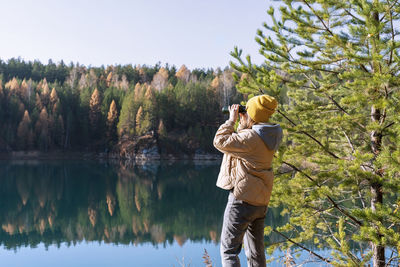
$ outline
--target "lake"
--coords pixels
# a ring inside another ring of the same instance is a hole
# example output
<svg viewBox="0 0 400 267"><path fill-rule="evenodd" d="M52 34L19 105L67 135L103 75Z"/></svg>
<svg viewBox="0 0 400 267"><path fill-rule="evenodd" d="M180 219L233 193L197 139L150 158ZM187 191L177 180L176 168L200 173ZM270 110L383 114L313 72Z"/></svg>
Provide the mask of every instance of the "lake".
<svg viewBox="0 0 400 267"><path fill-rule="evenodd" d="M214 266L220 266L219 242L223 213L228 193L216 187L215 184L219 169L219 162L204 164L195 164L190 162L168 163L161 162L139 165L118 162L76 161L0 161L0 259L3 266L204 266L205 250ZM269 209L265 224L276 225L283 222L278 209ZM268 266L283 266L283 261L279 260ZM240 254L242 265L246 266L244 252ZM266 242L277 242L277 237L266 238ZM278 253L274 257L283 256Z"/></svg>

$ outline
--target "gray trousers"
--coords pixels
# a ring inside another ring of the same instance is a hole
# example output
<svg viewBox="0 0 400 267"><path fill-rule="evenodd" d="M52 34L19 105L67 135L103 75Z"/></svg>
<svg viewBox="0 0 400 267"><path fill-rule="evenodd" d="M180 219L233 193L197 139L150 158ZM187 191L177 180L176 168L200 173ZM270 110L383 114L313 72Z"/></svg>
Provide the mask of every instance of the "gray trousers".
<svg viewBox="0 0 400 267"><path fill-rule="evenodd" d="M257 266L266 266L265 252L264 247L264 221L267 209L267 206L254 206L235 198L232 192L230 192L224 215L221 237L221 245L220 249L222 264L223 267L240 266L240 261L238 255L240 253L243 241L248 264L248 266L254 267Z"/></svg>

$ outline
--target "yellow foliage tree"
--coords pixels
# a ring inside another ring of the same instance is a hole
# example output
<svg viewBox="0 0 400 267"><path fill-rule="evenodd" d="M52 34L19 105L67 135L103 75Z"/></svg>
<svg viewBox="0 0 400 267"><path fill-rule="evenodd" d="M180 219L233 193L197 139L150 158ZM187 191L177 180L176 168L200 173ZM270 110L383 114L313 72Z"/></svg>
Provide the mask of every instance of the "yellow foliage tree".
<svg viewBox="0 0 400 267"><path fill-rule="evenodd" d="M190 70L184 65L182 65L178 71L177 70L176 77L185 83L187 83L189 81L190 75Z"/></svg>
<svg viewBox="0 0 400 267"><path fill-rule="evenodd" d="M49 145L49 119L46 107L43 107L40 113L39 118L36 123L35 127L35 131L39 141L39 147L43 150L47 150Z"/></svg>
<svg viewBox="0 0 400 267"><path fill-rule="evenodd" d="M155 74L151 83L151 86L158 91L160 91L164 89L167 85L168 81L168 71L164 68L160 68L160 70Z"/></svg>
<svg viewBox="0 0 400 267"><path fill-rule="evenodd" d="M143 117L143 110L142 106L140 106L137 112L136 117L136 133L139 134L141 133L141 124Z"/></svg>
<svg viewBox="0 0 400 267"><path fill-rule="evenodd" d="M18 81L15 76L13 79L5 84L5 88L11 90L9 91L15 93L19 91L19 85Z"/></svg>
<svg viewBox="0 0 400 267"><path fill-rule="evenodd" d="M107 119L107 138L109 142L115 139L116 137L116 126L118 117L118 113L115 101L113 99L112 101L108 112Z"/></svg>
<svg viewBox="0 0 400 267"><path fill-rule="evenodd" d="M91 96L90 103L89 102L90 109L89 114L89 118L92 134L93 137L98 135L99 133L98 131L100 126L101 114L101 100L99 90L96 88L93 92Z"/></svg>
<svg viewBox="0 0 400 267"><path fill-rule="evenodd" d="M56 113L58 108L59 108L59 99L56 91L55 88L53 88L50 95L50 107L53 113Z"/></svg>
<svg viewBox="0 0 400 267"><path fill-rule="evenodd" d="M19 148L25 150L31 148L33 135L31 127L31 121L28 110L25 110L24 115L21 121L18 126L17 132L17 136L19 141Z"/></svg>
<svg viewBox="0 0 400 267"><path fill-rule="evenodd" d="M110 71L107 76L106 81L107 87L110 87L113 75L112 71L111 73Z"/></svg>

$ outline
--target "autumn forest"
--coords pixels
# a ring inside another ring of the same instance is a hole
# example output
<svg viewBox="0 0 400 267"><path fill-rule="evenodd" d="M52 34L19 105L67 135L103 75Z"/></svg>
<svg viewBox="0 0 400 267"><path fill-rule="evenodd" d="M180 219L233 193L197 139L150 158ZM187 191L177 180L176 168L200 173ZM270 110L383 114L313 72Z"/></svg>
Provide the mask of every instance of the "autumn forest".
<svg viewBox="0 0 400 267"><path fill-rule="evenodd" d="M212 139L217 127L225 119L220 111L222 106L242 99L237 92L231 69L198 69L190 70L184 65L179 67L157 64L155 66L121 65L94 67L71 63L67 65L63 62L54 63L50 60L46 65L38 61L27 62L18 58L0 62L0 148L0 152L23 151L75 151L106 152L124 156L146 151L154 151L159 154L173 156L183 155L190 157L197 153L213 153Z"/></svg>

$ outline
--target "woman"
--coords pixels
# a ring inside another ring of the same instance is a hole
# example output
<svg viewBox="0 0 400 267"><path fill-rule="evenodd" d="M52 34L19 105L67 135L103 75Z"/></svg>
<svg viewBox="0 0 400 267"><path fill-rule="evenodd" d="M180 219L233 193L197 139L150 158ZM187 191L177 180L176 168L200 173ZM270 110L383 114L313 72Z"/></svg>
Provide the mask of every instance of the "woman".
<svg viewBox="0 0 400 267"><path fill-rule="evenodd" d="M278 103L272 96L262 95L251 98L246 105L246 113L238 113L239 105L232 105L229 109L230 116L228 120L220 126L214 139L214 146L224 154L217 182L217 186L230 191L225 211L221 236L221 257L223 266L240 266L238 255L241 249L242 243L244 241L245 252L249 266L266 266L264 246L264 221L273 185L272 158L282 139L282 128L277 124L268 123L270 116L274 113ZM237 132L234 131L234 125L238 118L240 114L240 121Z"/></svg>

